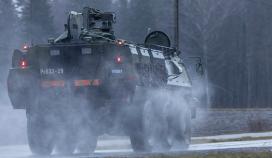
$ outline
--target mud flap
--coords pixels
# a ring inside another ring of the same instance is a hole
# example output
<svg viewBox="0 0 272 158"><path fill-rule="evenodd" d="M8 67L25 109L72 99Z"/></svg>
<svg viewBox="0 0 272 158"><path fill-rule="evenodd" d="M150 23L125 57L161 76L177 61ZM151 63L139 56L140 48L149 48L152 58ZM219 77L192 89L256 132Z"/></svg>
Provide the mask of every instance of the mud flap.
<svg viewBox="0 0 272 158"><path fill-rule="evenodd" d="M37 94L37 89L39 85L38 81L38 77L34 72L32 69L10 69L9 72L7 82L8 94L11 102L14 109L26 109L27 106L31 104L31 100L35 98L35 94Z"/></svg>

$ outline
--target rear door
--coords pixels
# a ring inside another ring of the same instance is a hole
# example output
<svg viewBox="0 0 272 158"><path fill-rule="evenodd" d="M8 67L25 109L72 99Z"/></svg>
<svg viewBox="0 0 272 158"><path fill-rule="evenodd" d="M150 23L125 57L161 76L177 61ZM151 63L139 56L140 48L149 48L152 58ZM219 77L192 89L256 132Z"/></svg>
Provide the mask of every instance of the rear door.
<svg viewBox="0 0 272 158"><path fill-rule="evenodd" d="M89 79L94 79L98 77L97 75L99 70L99 66L104 52L104 48L103 45L59 45L55 46L48 47L44 46L37 47L35 52L38 53L38 63L40 68L40 72L42 79L51 80L66 80Z"/></svg>

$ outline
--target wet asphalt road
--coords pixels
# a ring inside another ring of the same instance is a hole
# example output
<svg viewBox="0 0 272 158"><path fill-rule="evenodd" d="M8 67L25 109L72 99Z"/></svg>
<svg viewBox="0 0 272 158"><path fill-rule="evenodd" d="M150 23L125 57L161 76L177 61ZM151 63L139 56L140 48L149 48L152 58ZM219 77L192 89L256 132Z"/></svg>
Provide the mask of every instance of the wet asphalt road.
<svg viewBox="0 0 272 158"><path fill-rule="evenodd" d="M173 150L169 152L165 153L158 152L152 153L136 153L132 152L132 149L128 146L124 147L122 143L122 148L118 149L118 140L115 140L115 148L105 150L101 149L96 150L94 154L80 155L81 154L69 155L59 155L53 154L53 156L48 157L44 157L32 155L27 145L11 146L6 146L0 147L0 158L92 158L99 157L97 158L104 157L124 157L122 158L147 157L151 156L153 157L162 155L171 156L180 155L201 154L205 154L213 152L233 152L242 151L246 152L263 151L271 151L272 147L272 140L264 140L250 141L228 142L215 143L201 144L197 144L191 145L188 151L175 151Z"/></svg>

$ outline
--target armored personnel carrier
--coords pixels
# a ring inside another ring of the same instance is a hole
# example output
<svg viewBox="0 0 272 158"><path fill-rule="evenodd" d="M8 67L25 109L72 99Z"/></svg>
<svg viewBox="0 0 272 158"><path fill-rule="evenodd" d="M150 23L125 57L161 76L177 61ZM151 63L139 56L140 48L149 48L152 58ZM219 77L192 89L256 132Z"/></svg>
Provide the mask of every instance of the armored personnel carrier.
<svg viewBox="0 0 272 158"><path fill-rule="evenodd" d="M105 134L129 136L132 148L137 152L145 152L160 149L168 150L172 147L185 150L190 144L190 127L191 113L190 102L192 85L186 69L180 57L178 51L170 47L170 41L166 34L159 31L153 32L146 37L145 44L137 44L118 39L114 35L113 25L115 21L115 14L86 7L81 13L70 12L64 33L56 39L49 39L49 44L41 44L30 47L26 46L21 50L15 50L12 59L12 67L9 71L7 83L9 96L14 109L25 109L27 118L27 129L29 146L33 153L41 155L50 155L54 149L61 154L84 153L92 153L96 148L98 137Z"/></svg>

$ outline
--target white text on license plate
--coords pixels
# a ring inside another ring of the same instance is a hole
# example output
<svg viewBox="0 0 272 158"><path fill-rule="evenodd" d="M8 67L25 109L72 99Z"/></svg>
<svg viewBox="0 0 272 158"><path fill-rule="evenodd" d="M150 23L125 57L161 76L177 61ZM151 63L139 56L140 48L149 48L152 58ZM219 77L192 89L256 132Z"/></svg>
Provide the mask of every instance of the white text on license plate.
<svg viewBox="0 0 272 158"><path fill-rule="evenodd" d="M119 74L123 73L123 70L121 69L116 69L112 70L112 73L115 74Z"/></svg>

